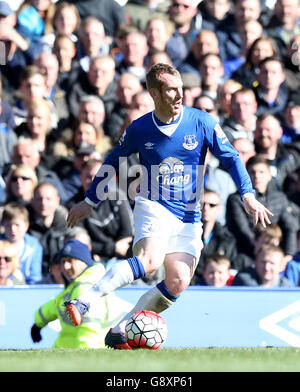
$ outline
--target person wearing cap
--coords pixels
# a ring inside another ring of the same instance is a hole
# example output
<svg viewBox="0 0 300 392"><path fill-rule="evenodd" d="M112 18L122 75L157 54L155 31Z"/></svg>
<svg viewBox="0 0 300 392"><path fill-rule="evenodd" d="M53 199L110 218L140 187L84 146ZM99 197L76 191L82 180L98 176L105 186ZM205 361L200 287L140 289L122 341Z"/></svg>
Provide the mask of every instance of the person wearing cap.
<svg viewBox="0 0 300 392"><path fill-rule="evenodd" d="M34 319L34 323L31 329L31 335L33 342L37 343L42 340L41 329L45 327L49 322L59 319L61 326L61 331L53 346L58 348L104 348L104 339L108 330L115 322L123 317L128 309L132 307L128 302L122 300L113 294L102 298L96 298L97 303L95 307L96 311L90 312L88 316L83 319L83 323L79 327L75 327L70 320L65 314L63 305L65 301L72 299L81 294L95 283L98 279L100 275L104 275L105 269L102 263L95 263L92 258L91 253L87 245L75 239L71 239L65 243L57 257L59 259L61 271L65 281L65 286L61 293L44 304L35 312Z"/></svg>

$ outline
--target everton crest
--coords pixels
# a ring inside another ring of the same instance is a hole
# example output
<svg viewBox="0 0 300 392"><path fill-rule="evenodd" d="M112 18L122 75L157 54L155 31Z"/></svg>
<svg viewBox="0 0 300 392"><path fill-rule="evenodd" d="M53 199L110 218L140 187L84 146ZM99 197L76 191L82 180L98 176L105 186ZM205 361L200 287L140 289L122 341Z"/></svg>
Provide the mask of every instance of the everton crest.
<svg viewBox="0 0 300 392"><path fill-rule="evenodd" d="M196 139L196 135L186 135L185 134L184 139L183 147L188 150L192 150L196 148L198 145L199 144L197 140Z"/></svg>

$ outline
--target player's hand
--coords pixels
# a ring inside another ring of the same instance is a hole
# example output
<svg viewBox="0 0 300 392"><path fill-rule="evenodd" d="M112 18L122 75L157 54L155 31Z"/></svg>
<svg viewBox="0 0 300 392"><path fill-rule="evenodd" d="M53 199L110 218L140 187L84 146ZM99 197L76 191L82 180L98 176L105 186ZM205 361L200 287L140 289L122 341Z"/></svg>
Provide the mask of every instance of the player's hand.
<svg viewBox="0 0 300 392"><path fill-rule="evenodd" d="M273 216L274 214L255 198L253 194L248 196L243 199L246 212L250 215L253 216L253 221L256 226L259 221L262 223L263 227L266 227L266 223L269 224L271 223L269 216Z"/></svg>
<svg viewBox="0 0 300 392"><path fill-rule="evenodd" d="M35 324L33 324L31 330L31 336L34 343L40 342L42 339L42 337L40 332L41 328L40 328Z"/></svg>
<svg viewBox="0 0 300 392"><path fill-rule="evenodd" d="M89 216L91 212L93 207L89 204L84 201L81 201L81 202L72 207L69 213L67 220L67 225L72 228L81 220L85 219Z"/></svg>

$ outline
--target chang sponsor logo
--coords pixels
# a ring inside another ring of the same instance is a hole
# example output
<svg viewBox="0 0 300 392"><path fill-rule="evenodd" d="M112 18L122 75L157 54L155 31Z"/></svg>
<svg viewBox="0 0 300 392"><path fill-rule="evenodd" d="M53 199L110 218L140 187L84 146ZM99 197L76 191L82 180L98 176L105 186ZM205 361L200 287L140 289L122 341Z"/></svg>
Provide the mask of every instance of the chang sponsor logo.
<svg viewBox="0 0 300 392"><path fill-rule="evenodd" d="M159 174L156 180L162 185L174 185L182 183L187 184L190 180L190 174L184 174L184 166L183 162L178 159L174 157L168 157L163 160L159 166Z"/></svg>

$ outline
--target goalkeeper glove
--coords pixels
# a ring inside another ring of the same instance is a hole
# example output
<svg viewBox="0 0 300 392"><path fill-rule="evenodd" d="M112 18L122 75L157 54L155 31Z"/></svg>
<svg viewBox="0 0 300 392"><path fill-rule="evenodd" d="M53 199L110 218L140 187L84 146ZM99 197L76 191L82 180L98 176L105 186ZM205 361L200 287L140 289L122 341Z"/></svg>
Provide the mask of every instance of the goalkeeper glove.
<svg viewBox="0 0 300 392"><path fill-rule="evenodd" d="M40 328L35 324L34 323L31 329L31 336L34 343L40 342L42 339L42 337L40 332L41 328Z"/></svg>

